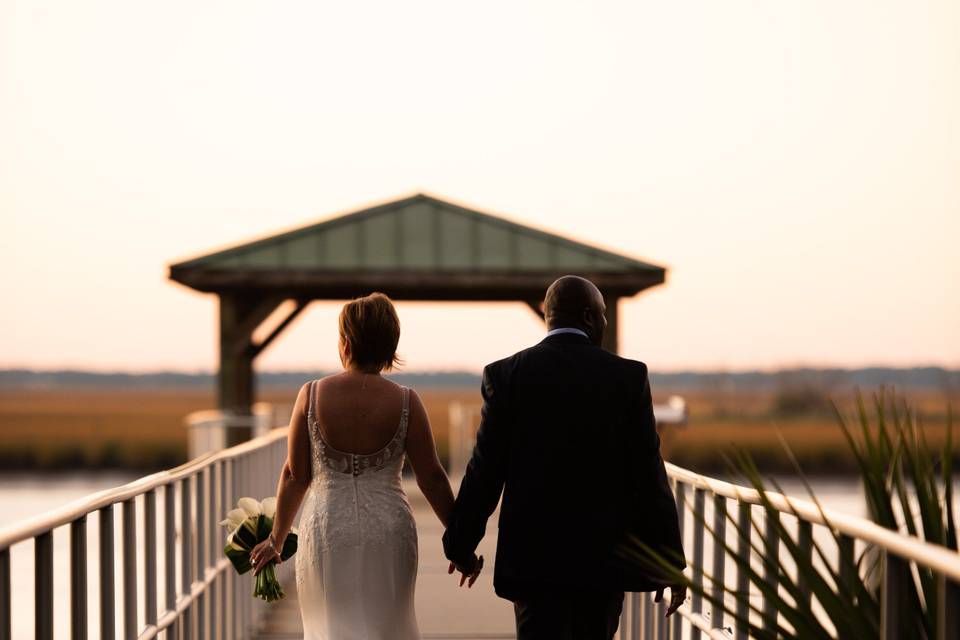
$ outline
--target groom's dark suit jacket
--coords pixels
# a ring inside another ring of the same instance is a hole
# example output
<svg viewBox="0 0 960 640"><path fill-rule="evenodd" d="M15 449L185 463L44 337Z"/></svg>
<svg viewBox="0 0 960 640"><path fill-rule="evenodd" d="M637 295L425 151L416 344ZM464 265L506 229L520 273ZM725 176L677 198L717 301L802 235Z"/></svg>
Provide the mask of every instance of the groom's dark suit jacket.
<svg viewBox="0 0 960 640"><path fill-rule="evenodd" d="M484 368L482 384L483 405L475 449L464 476L443 543L447 558L467 567L503 492L494 578L496 594L512 601L560 590L651 591L660 584L655 575L629 560L631 541L638 539L661 552L683 554L676 507L661 458L646 364L610 354L579 334L561 333ZM673 562L682 569L682 559Z"/></svg>

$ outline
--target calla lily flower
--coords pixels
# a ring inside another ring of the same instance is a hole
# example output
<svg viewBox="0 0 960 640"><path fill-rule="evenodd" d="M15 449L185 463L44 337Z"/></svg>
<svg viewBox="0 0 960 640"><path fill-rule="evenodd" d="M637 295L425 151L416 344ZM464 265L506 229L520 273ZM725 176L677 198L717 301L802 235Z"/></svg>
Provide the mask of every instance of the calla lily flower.
<svg viewBox="0 0 960 640"><path fill-rule="evenodd" d="M263 515L267 517L272 519L275 515L276 510L277 498L275 497L268 497L261 501L261 507Z"/></svg>
<svg viewBox="0 0 960 640"><path fill-rule="evenodd" d="M244 550L242 546L234 543L234 533L230 533L227 538L226 543L226 548L231 550L240 551Z"/></svg>
<svg viewBox="0 0 960 640"><path fill-rule="evenodd" d="M238 505L242 510L246 512L247 517L254 518L262 514L263 512L260 502L250 497L243 497L238 500Z"/></svg>
<svg viewBox="0 0 960 640"><path fill-rule="evenodd" d="M230 511L225 519L219 523L222 526L227 526L231 532L235 531L248 518L247 513L242 509L238 508Z"/></svg>

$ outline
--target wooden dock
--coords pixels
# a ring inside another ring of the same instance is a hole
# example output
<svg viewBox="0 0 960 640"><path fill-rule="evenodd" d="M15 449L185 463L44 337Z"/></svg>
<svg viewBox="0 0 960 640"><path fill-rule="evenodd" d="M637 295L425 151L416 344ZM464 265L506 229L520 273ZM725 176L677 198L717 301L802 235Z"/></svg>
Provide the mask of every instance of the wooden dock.
<svg viewBox="0 0 960 640"><path fill-rule="evenodd" d="M418 527L419 543L419 567L416 602L416 611L423 640L496 640L516 638L512 605L494 595L492 582L497 513L491 518L487 535L481 543L479 551L486 558L483 573L472 589L457 587L458 579L447 574L447 563L443 555L441 541L442 527L414 483L405 483L405 488L413 506ZM256 640L295 640L303 637L294 581L292 575L282 582L288 597L270 609L270 614Z"/></svg>

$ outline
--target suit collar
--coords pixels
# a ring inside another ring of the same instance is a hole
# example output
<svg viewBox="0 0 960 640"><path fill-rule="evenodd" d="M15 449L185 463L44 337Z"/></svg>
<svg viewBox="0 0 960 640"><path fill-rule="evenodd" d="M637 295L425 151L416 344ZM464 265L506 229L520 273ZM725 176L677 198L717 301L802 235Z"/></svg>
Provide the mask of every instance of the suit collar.
<svg viewBox="0 0 960 640"><path fill-rule="evenodd" d="M558 333L544 338L540 344L577 344L595 346L587 337L574 333Z"/></svg>

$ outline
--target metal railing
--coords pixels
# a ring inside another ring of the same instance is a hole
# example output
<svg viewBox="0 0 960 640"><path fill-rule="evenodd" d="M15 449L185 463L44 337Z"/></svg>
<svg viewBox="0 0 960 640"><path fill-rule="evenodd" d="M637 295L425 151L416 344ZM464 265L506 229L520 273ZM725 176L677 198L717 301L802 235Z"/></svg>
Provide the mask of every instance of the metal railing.
<svg viewBox="0 0 960 640"><path fill-rule="evenodd" d="M708 555L705 550L708 525L711 539L727 540L728 509L736 508L736 554L758 565L767 583L776 584L781 564L790 565L789 555L779 552L777 527L780 516L791 521L797 545L808 558L812 558L815 533L831 539L827 526L840 535L840 545L835 545L839 567L854 567L854 546L871 547L881 555L882 561L880 630L882 640L899 638L899 617L910 604L902 581L913 578L911 565L929 568L939 577L939 602L936 638L942 640L960 638L960 553L880 526L866 519L824 508L812 502L768 491L765 495L778 514L777 518L765 519L763 536L769 543L764 545L765 557L751 560L752 509L764 503L756 490L700 475L668 463L667 472L673 484L691 579L695 584L704 585L706 562L710 564L711 571L707 585L713 598L722 600L734 574L733 589L740 594L748 593L749 583L746 573L736 570L737 564L721 545L713 545ZM694 593L670 620L663 619L669 591L661 603L655 603L651 594L627 594L620 632L620 640L679 640L683 638L747 639L747 629L736 627L721 607L705 607L703 600ZM757 593L750 595L763 615L750 617L762 620L763 627L772 631L777 628L778 614L773 602ZM750 615L744 599L738 599L735 611L739 619ZM801 586L801 592L808 601L798 606L812 606L810 588Z"/></svg>
<svg viewBox="0 0 960 640"><path fill-rule="evenodd" d="M184 420L187 430L187 439L188 459L194 459L204 454L224 450L230 441L229 432L234 429L249 429L253 437L259 437L275 427L288 424L293 405L279 405L259 401L252 406L250 414L240 414L217 409L196 411L187 415Z"/></svg>
<svg viewBox="0 0 960 640"><path fill-rule="evenodd" d="M252 576L237 576L221 553L224 536L217 524L240 496L271 496L286 453L286 429L276 429L263 436L226 450L207 454L184 465L82 499L63 508L0 530L0 640L12 640L11 569L11 546L33 542L34 572L34 637L44 640L54 638L54 611L65 607L54 599L54 582L69 584L69 636L73 640L92 638L138 640L160 637L182 640L248 640L259 624L265 604L252 598ZM954 602L960 590L960 554L882 527L865 519L822 508L811 502L768 491L767 498L786 519L795 519L798 545L812 555L815 530L828 526L840 534L842 543L836 552L852 560L856 544L872 546L882 554L885 569L882 581L881 631L884 639L896 638L897 614L908 605L900 581L911 576L911 565L927 566L941 577L941 596ZM704 584L706 563L710 561L713 595L721 597L736 565L721 546L708 551L707 524L723 539L731 505L736 509L737 554L751 554L751 510L762 503L758 491L697 474L667 463L667 471L673 483L693 581ZM707 610L701 598L693 595L669 621L664 619L665 603L654 603L651 594L627 594L621 625L620 640L652 640L693 638L746 639L746 629L734 628L721 609ZM87 524L92 519L96 527L98 616L90 617ZM53 533L62 526L69 531L69 569L62 575L55 575ZM959 606L939 606L938 639L957 638ZM769 545L760 563L772 583L783 559L776 545ZM759 594L755 595L765 624L776 627L777 611ZM736 572L735 589L744 594L750 586L745 575ZM776 541L776 520L769 520L764 537Z"/></svg>
<svg viewBox="0 0 960 640"><path fill-rule="evenodd" d="M123 640L145 640L158 637L181 640L246 640L259 621L263 603L252 598L252 575L238 576L222 553L225 536L218 523L242 495L261 497L274 494L279 471L286 456L286 429L276 429L265 435L229 449L204 455L172 470L159 472L114 489L91 495L62 508L0 530L0 640L12 640L12 618L19 613L11 606L11 546L33 542L34 572L33 614L35 639L53 639L55 611L66 608L54 598L54 581L69 583L69 637L73 640L101 639L116 640L118 630ZM98 616L93 620L88 599L88 522L96 519ZM55 575L53 534L60 527L69 527L69 569L62 575Z"/></svg>

